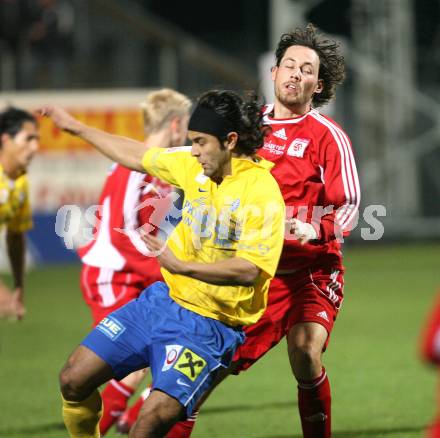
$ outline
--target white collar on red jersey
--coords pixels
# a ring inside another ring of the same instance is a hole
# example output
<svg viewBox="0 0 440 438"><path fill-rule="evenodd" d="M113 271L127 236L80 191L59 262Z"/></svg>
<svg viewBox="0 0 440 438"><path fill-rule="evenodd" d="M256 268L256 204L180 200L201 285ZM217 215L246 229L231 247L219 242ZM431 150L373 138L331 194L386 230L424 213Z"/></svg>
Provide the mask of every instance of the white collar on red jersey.
<svg viewBox="0 0 440 438"><path fill-rule="evenodd" d="M313 113L315 114L319 114L316 109L312 109L308 112L302 116L292 117L294 118L278 119L272 118L270 115L274 108L274 103L268 104L264 107L263 112L263 124L287 124L298 123L305 119L308 116Z"/></svg>

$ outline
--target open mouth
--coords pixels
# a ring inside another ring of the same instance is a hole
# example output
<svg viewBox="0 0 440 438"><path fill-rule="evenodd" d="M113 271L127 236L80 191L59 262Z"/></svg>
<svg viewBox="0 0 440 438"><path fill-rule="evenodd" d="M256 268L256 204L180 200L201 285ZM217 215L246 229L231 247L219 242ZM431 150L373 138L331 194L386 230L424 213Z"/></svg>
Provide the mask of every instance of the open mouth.
<svg viewBox="0 0 440 438"><path fill-rule="evenodd" d="M285 85L285 88L290 92L298 92L299 90L299 88L294 84L289 83Z"/></svg>

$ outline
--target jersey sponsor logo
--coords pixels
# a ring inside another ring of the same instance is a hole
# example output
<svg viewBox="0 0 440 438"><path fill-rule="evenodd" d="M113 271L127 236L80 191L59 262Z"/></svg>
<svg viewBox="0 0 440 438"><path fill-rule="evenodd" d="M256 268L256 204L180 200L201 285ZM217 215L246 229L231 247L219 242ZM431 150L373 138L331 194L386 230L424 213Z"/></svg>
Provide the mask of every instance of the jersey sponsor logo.
<svg viewBox="0 0 440 438"><path fill-rule="evenodd" d="M111 316L106 316L108 317L104 317L98 325L97 328L99 330L107 336L112 340L116 340L126 329L126 328L120 321L115 318Z"/></svg>
<svg viewBox="0 0 440 438"><path fill-rule="evenodd" d="M170 369L175 363L180 353L183 348L183 346L179 345L167 345L165 346L166 350L164 364L163 363L162 371L166 371Z"/></svg>
<svg viewBox="0 0 440 438"><path fill-rule="evenodd" d="M286 133L284 128L281 128L281 129L275 132L273 132L273 135L283 140L287 140L287 138Z"/></svg>
<svg viewBox="0 0 440 438"><path fill-rule="evenodd" d="M194 382L201 373L207 364L205 360L189 349L185 347L185 349L174 364L173 369L177 370Z"/></svg>
<svg viewBox="0 0 440 438"><path fill-rule="evenodd" d="M273 154L278 155L282 155L286 146L285 144L281 145L276 144L271 142L264 142L263 149L264 149Z"/></svg>
<svg viewBox="0 0 440 438"><path fill-rule="evenodd" d="M290 145L287 151L287 155L294 157L303 158L304 154L305 151L310 142L310 139L302 138L297 138L293 140L293 141Z"/></svg>
<svg viewBox="0 0 440 438"><path fill-rule="evenodd" d="M322 318L328 322L329 322L329 319L327 314L326 311L322 311L316 314L316 315Z"/></svg>

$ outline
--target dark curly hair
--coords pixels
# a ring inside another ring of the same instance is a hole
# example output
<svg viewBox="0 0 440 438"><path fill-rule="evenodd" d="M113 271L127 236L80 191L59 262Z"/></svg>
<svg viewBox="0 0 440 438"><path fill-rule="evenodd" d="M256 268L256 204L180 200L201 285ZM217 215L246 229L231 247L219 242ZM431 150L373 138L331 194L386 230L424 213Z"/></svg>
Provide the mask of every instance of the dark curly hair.
<svg viewBox="0 0 440 438"><path fill-rule="evenodd" d="M345 77L345 65L344 58L340 52L340 44L333 40L328 39L317 31L317 29L312 24L308 24L305 28L298 28L291 32L282 35L275 52L276 64L278 67L287 49L292 46L304 46L313 49L318 55L320 62L319 73L318 77L323 81L323 89L321 93L315 93L312 100L315 107L321 106L335 98L336 86L342 83Z"/></svg>
<svg viewBox="0 0 440 438"><path fill-rule="evenodd" d="M37 124L36 118L29 113L23 110L12 107L7 108L7 109L0 113L0 136L3 134L7 134L13 138L17 133L21 131L22 127L25 122L31 122Z"/></svg>
<svg viewBox="0 0 440 438"><path fill-rule="evenodd" d="M254 154L257 150L263 146L264 132L264 128L262 124L262 115L261 111L262 103L259 99L256 93L251 92L244 98L232 91L226 90L212 90L202 94L198 100L198 105L210 108L220 116L229 121L234 130L238 135L237 143L235 147L235 151L241 154L250 155ZM227 138L219 138L221 145Z"/></svg>

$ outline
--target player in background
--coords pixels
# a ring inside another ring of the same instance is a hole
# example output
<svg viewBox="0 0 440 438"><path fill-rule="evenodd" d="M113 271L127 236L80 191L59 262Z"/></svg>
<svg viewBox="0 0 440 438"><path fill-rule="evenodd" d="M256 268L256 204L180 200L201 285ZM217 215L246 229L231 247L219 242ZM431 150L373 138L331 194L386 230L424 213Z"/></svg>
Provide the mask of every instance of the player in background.
<svg viewBox="0 0 440 438"><path fill-rule="evenodd" d="M42 114L50 116L59 127L83 138L109 157L133 169L144 170L184 190L185 197L181 220L164 246L160 240L147 234L143 237L150 249L157 253L166 284L159 282L149 287L142 295L106 317L73 352L60 374L64 421L72 437L97 437L101 403L98 386L113 376L122 377L135 370L151 365L154 390L144 403L137 421L130 432L132 438L164 436L175 422L191 413L196 402L211 385L220 369L228 367L238 345L244 341L242 326L256 322L266 308L268 284L275 272L282 246L285 214L281 193L269 170L272 164L254 154L263 141L260 109L254 100L246 101L231 91L211 91L202 95L191 117L188 129L192 147L168 149L152 148L145 153L139 143L129 139L111 135L84 125L59 108L47 107L40 110ZM165 145L169 133L163 132L148 138L149 145Z"/></svg>
<svg viewBox="0 0 440 438"><path fill-rule="evenodd" d="M0 231L6 230L6 241L7 251L11 267L14 285L13 291L0 281L0 317L10 317L22 319L25 313L24 298L25 251L25 232L32 228L32 217L29 201L27 169L39 146L38 124L35 118L29 113L20 109L9 108L0 113Z"/></svg>
<svg viewBox="0 0 440 438"><path fill-rule="evenodd" d="M426 321L426 324L421 334L420 347L420 352L422 360L429 364L433 365L438 368L440 367L440 292L439 292ZM426 431L426 436L429 438L440 438L440 394L437 394L437 403L438 403L436 416L431 425L429 425Z"/></svg>
<svg viewBox="0 0 440 438"><path fill-rule="evenodd" d="M97 226L94 231L94 240L78 250L83 264L80 285L85 301L90 308L94 327L107 315L140 295L145 288L156 281L163 281L159 264L156 258L151 256L140 236L140 227L149 227L150 232L155 234L173 207L173 199L176 195L171 186L148 174L132 170L115 163L112 167L103 187L99 201L100 209L97 213ZM148 94L142 105L145 133L146 137L165 129L172 131L168 142L163 147L173 147L185 144L191 103L187 97L171 89L161 89ZM103 436L126 408L129 397L134 393L145 375L145 370L139 370L126 377L121 381L111 380L102 392L103 408L103 416L100 422L100 431Z"/></svg>
<svg viewBox="0 0 440 438"><path fill-rule="evenodd" d="M330 334L343 300L344 271L341 248L341 241L356 223L360 198L359 183L350 141L347 135L336 122L316 110L335 97L336 86L343 82L345 65L337 43L319 34L312 25L282 35L275 52L275 65L271 71L275 94L275 103L264 107L264 123L272 128L258 154L275 164L271 172L280 186L286 205L287 220L291 223L290 233L286 236L278 270L270 285L267 311L256 324L245 328L246 341L237 351L230 372L235 373L248 369L286 335L289 360L298 388L298 406L304 438L327 438L331 436L331 395L328 375L322 363L322 354L328 346ZM186 421L177 423L166 438L185 438L190 436L195 420L188 417Z"/></svg>

